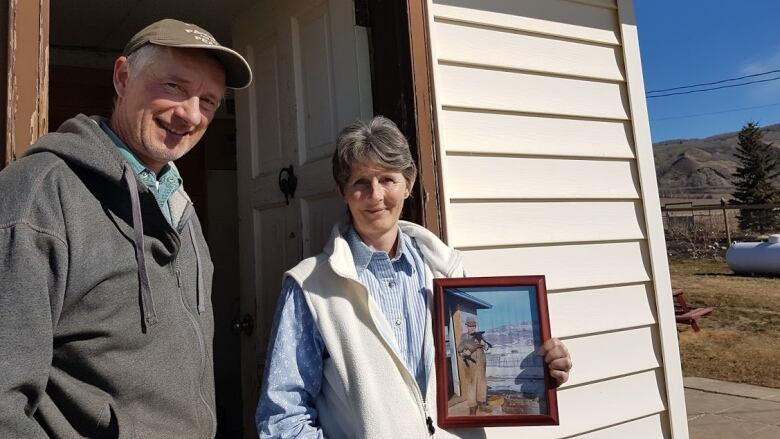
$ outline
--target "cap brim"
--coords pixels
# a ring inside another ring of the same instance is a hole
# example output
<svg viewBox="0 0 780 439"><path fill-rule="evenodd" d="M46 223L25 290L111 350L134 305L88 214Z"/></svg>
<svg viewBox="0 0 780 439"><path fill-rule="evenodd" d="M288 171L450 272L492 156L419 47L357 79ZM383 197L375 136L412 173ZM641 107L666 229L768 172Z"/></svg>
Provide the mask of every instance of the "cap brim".
<svg viewBox="0 0 780 439"><path fill-rule="evenodd" d="M225 69L226 78L225 83L226 87L234 89L243 89L247 87L251 84L252 76L251 68L242 55L232 49L222 46L203 44L173 44L169 41L152 41L148 43L171 47L203 49L211 51Z"/></svg>

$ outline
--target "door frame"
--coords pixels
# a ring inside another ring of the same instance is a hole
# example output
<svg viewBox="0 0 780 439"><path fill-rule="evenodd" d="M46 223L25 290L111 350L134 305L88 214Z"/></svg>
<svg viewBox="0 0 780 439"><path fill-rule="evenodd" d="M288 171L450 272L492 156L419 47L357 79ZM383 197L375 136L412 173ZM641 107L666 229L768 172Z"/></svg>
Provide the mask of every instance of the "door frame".
<svg viewBox="0 0 780 439"><path fill-rule="evenodd" d="M6 129L0 147L0 169L21 157L29 146L48 131L48 83L49 61L49 0L26 1L18 0L1 0L0 5L0 26L5 25L6 33L0 32L0 61L3 65L1 78L7 86L0 92L5 105L0 105L0 118Z"/></svg>
<svg viewBox="0 0 780 439"><path fill-rule="evenodd" d="M444 226L441 213L440 168L437 157L437 133L434 112L433 82L426 0L407 0L403 2L388 0L353 0L371 33L369 44L372 52L372 85L374 113L384 115L395 121L409 141L418 166L418 181L404 217L420 224L444 239ZM0 145L0 169L22 156L27 147L48 131L49 25L50 0L25 1L19 0L0 0L0 26L6 25L7 32L0 32L0 78L5 79L6 86L1 92L6 105L0 107L0 120L5 123L6 133ZM245 437L254 437L254 422L250 426L245 423ZM254 309L244 309L241 314L254 314ZM254 412L254 407L244 407L245 414Z"/></svg>
<svg viewBox="0 0 780 439"><path fill-rule="evenodd" d="M367 24L370 30L370 44L372 51L372 86L374 113L384 115L395 121L409 141L418 166L418 178L412 196L405 209L404 217L427 228L439 237L445 238L442 211L440 168L437 157L436 143L437 135L434 107L433 81L426 0L408 0L402 3L384 0L362 0L365 4ZM355 0L359 12L361 0Z"/></svg>

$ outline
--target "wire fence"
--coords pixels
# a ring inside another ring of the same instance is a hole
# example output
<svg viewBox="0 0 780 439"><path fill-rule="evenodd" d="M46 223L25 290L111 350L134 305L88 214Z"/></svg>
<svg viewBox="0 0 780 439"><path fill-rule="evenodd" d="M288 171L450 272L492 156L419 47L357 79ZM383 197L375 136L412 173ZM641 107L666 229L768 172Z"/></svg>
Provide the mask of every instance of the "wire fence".
<svg viewBox="0 0 780 439"><path fill-rule="evenodd" d="M667 244L670 256L686 256L695 258L707 256L721 256L732 241L754 241L764 239L766 234L780 233L780 229L762 233L754 230L743 230L740 226L739 216L748 211L766 212L766 215L774 215L780 219L780 203L752 205L732 205L724 203L711 205L696 205L691 202L668 203L661 207Z"/></svg>

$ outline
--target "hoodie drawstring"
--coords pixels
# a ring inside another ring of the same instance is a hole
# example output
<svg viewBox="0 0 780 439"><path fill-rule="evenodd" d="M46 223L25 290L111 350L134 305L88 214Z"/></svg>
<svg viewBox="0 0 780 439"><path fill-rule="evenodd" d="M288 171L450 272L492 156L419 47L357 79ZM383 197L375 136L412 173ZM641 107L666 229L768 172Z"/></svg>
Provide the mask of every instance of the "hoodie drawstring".
<svg viewBox="0 0 780 439"><path fill-rule="evenodd" d="M188 222L188 227L195 254L196 260L197 284L197 306L199 314L205 312L206 307L205 302L206 301L205 294L205 289L202 271L200 253L193 229L192 222Z"/></svg>
<svg viewBox="0 0 780 439"><path fill-rule="evenodd" d="M131 200L132 216L134 232L134 240L133 240L138 268L138 273L141 305L141 309L144 316L144 332L146 332L149 326L156 324L158 320L152 296L151 289L146 267L144 247L144 235L142 217L137 183L135 175L130 166L125 163L123 177L129 189Z"/></svg>

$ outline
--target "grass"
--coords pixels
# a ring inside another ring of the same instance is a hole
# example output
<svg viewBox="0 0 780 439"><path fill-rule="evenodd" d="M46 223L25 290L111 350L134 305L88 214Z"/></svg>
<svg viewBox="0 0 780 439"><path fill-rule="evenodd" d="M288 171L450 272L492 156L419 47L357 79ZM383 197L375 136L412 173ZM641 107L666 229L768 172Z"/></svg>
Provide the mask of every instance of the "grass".
<svg viewBox="0 0 780 439"><path fill-rule="evenodd" d="M724 261L706 260L671 260L670 265L673 286L684 289L686 302L690 305L715 307L714 313L699 320L702 331L696 333L687 325L678 325L683 374L687 376L694 376L780 388L780 278L740 276L732 274Z"/></svg>

